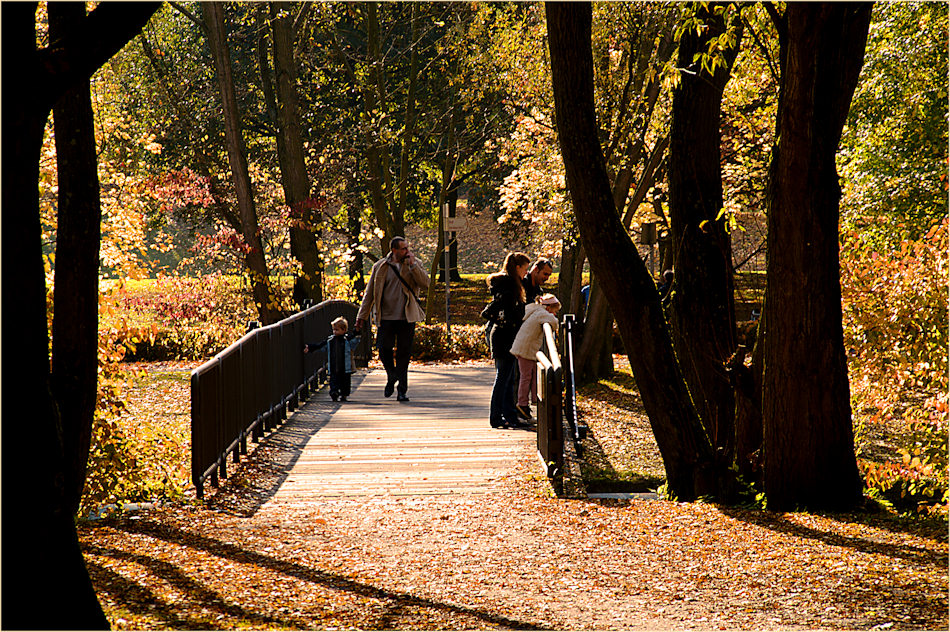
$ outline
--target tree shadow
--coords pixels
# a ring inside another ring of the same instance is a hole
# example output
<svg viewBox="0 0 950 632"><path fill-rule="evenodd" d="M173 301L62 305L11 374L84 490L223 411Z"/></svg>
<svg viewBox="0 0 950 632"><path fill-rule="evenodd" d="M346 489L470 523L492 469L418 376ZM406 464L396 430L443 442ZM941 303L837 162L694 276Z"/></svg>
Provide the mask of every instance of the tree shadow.
<svg viewBox="0 0 950 632"><path fill-rule="evenodd" d="M619 470L611 460L597 436L597 431L594 425L588 423L588 434L583 443L584 453L582 469L588 493L645 493L653 491L665 481L665 477L632 469L628 470ZM631 374L620 370L614 370L607 378L584 385L579 389L586 401L593 402L595 406L612 406L640 416L646 416L635 380Z"/></svg>
<svg viewBox="0 0 950 632"><path fill-rule="evenodd" d="M867 578L862 578L862 584L839 587L829 597L829 602L848 604L850 610L858 612L873 611L878 621L896 623L892 629L911 630L948 630L948 601L946 592L933 584L923 586L917 582L882 582ZM861 626L872 630L888 629L879 625L872 627L869 623Z"/></svg>
<svg viewBox="0 0 950 632"><path fill-rule="evenodd" d="M950 533L947 520L942 517L920 517L910 518L893 514L887 511L881 510L877 511L848 514L821 514L842 522L853 524L861 524L885 530L897 534L906 534L924 538L946 545L950 539Z"/></svg>
<svg viewBox="0 0 950 632"><path fill-rule="evenodd" d="M587 493L645 493L653 491L664 482L666 478L629 471L618 471L606 453L602 445L597 438L595 430L589 428L587 436L583 442L583 463L581 468Z"/></svg>
<svg viewBox="0 0 950 632"><path fill-rule="evenodd" d="M608 377L593 383L589 383L581 386L581 390L586 398L601 403L607 403L642 414L646 414L635 379L630 373L615 369Z"/></svg>
<svg viewBox="0 0 950 632"><path fill-rule="evenodd" d="M219 594L206 588L188 576L173 564L146 556L94 546L86 546L83 553L138 563L149 569L157 576L171 584L206 608L222 614L252 622L257 625L277 625L288 628L304 628L304 622L290 619L281 619L250 611L236 605L227 603ZM211 625L211 621L179 615L174 605L161 599L150 590L141 585L98 563L87 560L87 568L100 594L109 595L129 611L140 615L160 618L169 628L197 630L206 629Z"/></svg>
<svg viewBox="0 0 950 632"><path fill-rule="evenodd" d="M277 428L263 438L238 466L229 464L232 470L216 491L205 500L208 509L250 518L274 495L286 480L311 437L330 422L331 417L343 404L323 400L326 396L326 391L322 389L315 392ZM366 370L361 370L352 375L352 386L354 393L366 376Z"/></svg>
<svg viewBox="0 0 950 632"><path fill-rule="evenodd" d="M784 514L744 509L733 507L719 506L722 513L738 520L780 533L798 537L820 541L827 544L871 554L882 555L918 565L948 568L948 558L939 552L909 545L881 542L865 537L851 537L797 524L787 519ZM868 521L862 520L861 524L872 526ZM836 515L830 517L846 522Z"/></svg>
<svg viewBox="0 0 950 632"><path fill-rule="evenodd" d="M210 554L237 563L259 566L299 580L382 602L387 611L383 617L381 629L389 628L388 622L398 621L401 612L414 612L422 608L469 618L473 628L496 626L512 629L550 629L541 626L474 608L450 604L387 589L357 581L295 562L282 560L226 542L151 520L125 520L115 528L129 534L142 535ZM205 606L234 617L241 617L258 624L277 624L300 629L303 622L272 618L226 602L216 593L203 587L173 564L143 555L94 546L85 547L86 553L139 563L151 569L160 577L200 601ZM102 592L116 595L123 606L148 614L159 614L168 624L181 625L188 629L200 629L206 622L180 618L169 604L160 602L152 592L91 561L90 570ZM128 595L135 595L135 603L128 603Z"/></svg>

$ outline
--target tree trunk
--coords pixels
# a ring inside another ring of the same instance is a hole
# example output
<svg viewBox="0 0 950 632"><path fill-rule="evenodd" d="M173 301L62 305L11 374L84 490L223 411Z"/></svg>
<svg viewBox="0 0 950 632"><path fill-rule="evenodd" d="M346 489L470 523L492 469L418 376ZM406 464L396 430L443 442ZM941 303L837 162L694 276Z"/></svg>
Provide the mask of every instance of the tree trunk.
<svg viewBox="0 0 950 632"><path fill-rule="evenodd" d="M222 102L229 161L238 201L245 245L245 263L251 282L253 295L261 321L265 325L276 322L281 317L270 285L259 228L242 129L235 93L225 25L223 2L209 2L202 5L205 23L208 29L210 47L214 61Z"/></svg>
<svg viewBox="0 0 950 632"><path fill-rule="evenodd" d="M457 231L449 231L448 262L449 272L451 281L458 282L462 280L458 267ZM446 193L444 204L447 205L448 217L453 218L457 217L458 199L458 186L453 184ZM441 257L439 267L439 276L438 280L444 282L445 274L445 258Z"/></svg>
<svg viewBox="0 0 950 632"><path fill-rule="evenodd" d="M300 124L294 53L294 42L292 2L273 2L270 8L271 20L274 42L274 67L277 80L277 98L276 119L278 131L277 145L282 185L286 202L291 211L290 241L291 253L300 263L302 268L301 285L306 297L318 303L322 301L323 271L323 262L317 247L318 235L313 210L309 204L311 189L305 158L304 146Z"/></svg>
<svg viewBox="0 0 950 632"><path fill-rule="evenodd" d="M612 354L613 350L613 317L598 276L594 275L591 280L588 304L584 323L582 340L576 352L575 369L577 380L582 383L590 382L609 375L613 370Z"/></svg>
<svg viewBox="0 0 950 632"><path fill-rule="evenodd" d="M419 70L418 54L419 44L418 3L412 3L410 10L410 29L412 45L410 53L409 82L406 99L406 109L404 125L401 137L398 194L398 202L394 205L395 210L393 219L394 227L399 231L398 235L404 235L405 215L407 206L410 168L410 156L417 117L417 89ZM383 76L380 69L379 77ZM380 94L384 94L380 88Z"/></svg>
<svg viewBox="0 0 950 632"><path fill-rule="evenodd" d="M456 144L455 128L457 121L457 110L453 107L447 128L442 133L445 148L438 201L438 226L437 247L434 253L429 272L430 278L435 279L437 274L440 269L444 270L444 260L445 238L443 206L449 202L449 196L458 192L455 183L455 173L457 165L457 157L452 150ZM430 283L427 293L426 306L434 306L435 283ZM430 323L434 315L434 309L428 309L426 322Z"/></svg>
<svg viewBox="0 0 950 632"><path fill-rule="evenodd" d="M348 274L357 297L357 302L361 300L365 285L363 274L364 257L359 242L362 226L360 214L360 209L356 204L350 203L347 207L347 239L350 258L348 265Z"/></svg>
<svg viewBox="0 0 950 632"><path fill-rule="evenodd" d="M743 345L739 346L735 355L728 363L728 372L735 392L736 406L735 424L736 428L736 466L739 473L747 480L760 484L762 477L761 464L762 432L762 359L765 331L765 318L763 314L758 324L755 343L751 349ZM751 350L752 356L751 367L745 367L744 360Z"/></svg>
<svg viewBox="0 0 950 632"><path fill-rule="evenodd" d="M101 212L95 135L89 81L85 80L70 88L54 105L54 133L56 149L58 180L57 232L55 259L54 285L54 316L52 326L52 379L54 395L59 404L66 461L65 501L70 514L78 510L85 479L97 393L98 361L98 282ZM49 8L50 37L53 41L80 25L85 17L85 6L81 3L53 3Z"/></svg>
<svg viewBox="0 0 950 632"><path fill-rule="evenodd" d="M785 14L787 38L782 45L782 77L779 106L777 142L770 171L767 280L766 287L767 334L764 339L763 408L764 484L769 509L786 510L801 507L840 510L851 508L861 501L861 483L855 460L846 356L843 345L838 234L840 188L834 158L863 61L871 10L870 3L789 3Z"/></svg>
<svg viewBox="0 0 950 632"><path fill-rule="evenodd" d="M578 315L578 306L572 302L572 291L574 279L574 270L580 245L577 240L565 235L562 243L557 288L556 293L562 305L562 313ZM582 318L577 320L582 323Z"/></svg>
<svg viewBox="0 0 950 632"><path fill-rule="evenodd" d="M723 219L718 217L723 204L720 159L720 112L722 93L739 49L739 37L732 49L726 51L726 63L711 76L693 57L707 51L711 40L720 36L727 29L723 16L715 14L712 6L700 10L699 17L707 26L699 36L692 28L684 34L679 47L678 66L685 69L673 94L669 171L669 212L674 251L675 277L669 312L675 350L684 372L691 396L713 445L730 464L734 459L735 445L734 413L736 400L724 364L736 349L736 338L730 239Z"/></svg>
<svg viewBox="0 0 950 632"><path fill-rule="evenodd" d="M42 251L39 206L39 167L44 128L51 109L68 89L88 81L94 71L133 37L159 7L159 3L103 3L66 32L51 35L53 45L37 51L35 25L36 3L9 3L0 7L4 51L2 73L3 89L19 96L5 104L2 115L3 147L2 199L3 217L3 283L5 296L16 297L15 309L4 310L3 337L17 344L8 346L2 362L17 369L4 375L4 391L17 397L8 397L3 411L2 504L7 516L2 531L2 617L6 629L104 629L109 627L89 580L74 524L74 504L77 474L74 469L86 456L65 452L79 449L79 440L67 438L52 387L46 312L47 298ZM94 286L93 295L76 299L87 319L89 302L95 303L99 291ZM65 27L56 16L68 7L51 7L50 18ZM74 176L60 173L61 182L74 182ZM84 251L80 255L85 267L91 257ZM89 291L88 282L74 292ZM83 376L88 376L88 367L79 368ZM51 595L56 607L50 609Z"/></svg>
<svg viewBox="0 0 950 632"><path fill-rule="evenodd" d="M587 257L582 243L577 243L577 253L575 258L573 276L570 292L570 304L576 307L577 320L581 323L585 323L587 318L588 303L585 299L583 291L584 281L584 269L587 261ZM590 288L588 288L588 299Z"/></svg>
<svg viewBox="0 0 950 632"><path fill-rule="evenodd" d="M601 282L609 304L625 307L617 310L618 326L664 462L670 494L683 500L691 500L705 494L716 495L718 486L711 447L690 399L683 376L675 357L654 283L623 226L616 210L598 137L594 104L591 44L591 7L583 3L548 3L546 9L558 135L568 184L582 239L595 277Z"/></svg>
<svg viewBox="0 0 950 632"><path fill-rule="evenodd" d="M377 2L367 2L366 9L367 62L370 66L370 80L375 80L375 85L367 82L362 84L362 92L364 100L363 124L367 141L367 184L378 227L384 233L380 238L381 253L385 256L389 251L389 242L394 236L403 234L404 227L395 223L395 214L389 204L392 190L391 175L389 171L388 149L375 128L375 113L382 103L384 86L378 12Z"/></svg>

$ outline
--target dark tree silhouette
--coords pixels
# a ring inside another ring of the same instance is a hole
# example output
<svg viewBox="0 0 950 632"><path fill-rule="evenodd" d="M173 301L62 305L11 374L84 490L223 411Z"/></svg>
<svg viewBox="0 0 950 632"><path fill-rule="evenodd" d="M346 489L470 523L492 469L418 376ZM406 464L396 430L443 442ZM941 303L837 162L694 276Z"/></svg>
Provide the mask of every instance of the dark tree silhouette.
<svg viewBox="0 0 950 632"><path fill-rule="evenodd" d="M763 401L764 486L769 507L780 510L800 507L846 509L860 502L862 486L855 460L847 365L843 343L838 234L840 187L834 158L863 62L871 11L871 3L789 3L779 22L782 70L776 143L770 170L768 258L764 330L760 332L763 349Z"/></svg>
<svg viewBox="0 0 950 632"><path fill-rule="evenodd" d="M37 3L6 3L2 4L2 83L8 97L3 107L2 243L4 300L3 333L8 343L3 354L4 380L2 495L4 518L2 541L2 626L9 629L96 629L109 627L89 580L76 535L74 516L85 468L92 417L89 401L95 398L97 269L91 262L98 259L98 210L93 202L98 186L86 181L90 177L88 120L82 94L91 75L137 33L161 4L157 3L103 3L87 15L83 3L69 7L50 3L51 41L48 47L37 49L35 23ZM56 293L60 304L54 314L55 330L63 338L54 343L54 375L51 370L39 209L39 165L44 129L52 108L66 95L58 108L57 133L76 134L74 151L61 158L60 184L68 189L61 194L60 226L74 243L62 246L76 258L71 290Z"/></svg>
<svg viewBox="0 0 950 632"><path fill-rule="evenodd" d="M722 94L739 50L741 27L736 27L737 39L713 74L709 72L694 57L708 51L710 41L724 33L727 27L723 14L714 10L725 6L717 4L698 9L698 16L707 26L698 34L690 28L680 41L677 65L681 68L679 84L673 94L669 169L669 209L675 272L669 313L674 345L694 402L713 445L723 453L723 458L731 464L735 453L734 402L733 391L724 364L736 349L736 336L731 246L724 219L719 217L723 202L720 148L720 114ZM737 23L739 11L730 13Z"/></svg>
<svg viewBox="0 0 950 632"><path fill-rule="evenodd" d="M683 375L675 356L654 282L622 223L613 199L595 118L591 45L591 6L586 3L547 3L546 9L558 135L569 188L583 243L593 272L601 281L604 294L613 308L620 333L664 462L669 491L678 498L691 501L702 495L719 495L719 482L711 446L690 398Z"/></svg>

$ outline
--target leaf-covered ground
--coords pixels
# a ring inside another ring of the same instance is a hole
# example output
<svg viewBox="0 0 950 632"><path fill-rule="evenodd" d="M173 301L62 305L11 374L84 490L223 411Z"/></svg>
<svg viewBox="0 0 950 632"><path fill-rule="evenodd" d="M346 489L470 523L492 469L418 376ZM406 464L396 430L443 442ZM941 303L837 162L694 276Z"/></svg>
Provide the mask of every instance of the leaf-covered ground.
<svg viewBox="0 0 950 632"><path fill-rule="evenodd" d="M711 505L647 501L562 500L554 497L529 449L501 493L491 495L329 499L308 505L263 506L280 442L265 440L222 489L202 504L195 501L166 505L145 513L80 525L80 534L93 580L113 627L120 629L470 629L503 628L558 629L944 629L948 628L947 525L900 519L886 513L857 515L779 514ZM624 413L630 385L618 378L582 398L606 467L649 475L661 472L635 407ZM187 406L187 389L180 385L178 405ZM176 406L165 398L159 406Z"/></svg>

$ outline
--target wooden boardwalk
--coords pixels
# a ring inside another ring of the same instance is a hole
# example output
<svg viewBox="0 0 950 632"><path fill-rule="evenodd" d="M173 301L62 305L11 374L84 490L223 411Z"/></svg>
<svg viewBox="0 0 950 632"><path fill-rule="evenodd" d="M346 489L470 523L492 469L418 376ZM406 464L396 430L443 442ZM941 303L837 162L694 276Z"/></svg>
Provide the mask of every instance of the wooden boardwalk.
<svg viewBox="0 0 950 632"><path fill-rule="evenodd" d="M332 402L325 387L314 395L276 432L297 433L298 454L282 483L267 504L305 503L318 498L338 496L465 494L489 492L512 471L519 456L537 448L534 431L491 429L488 422L489 401L494 374L493 367L460 365L410 365L408 402L398 402L395 396L384 398L385 371L378 369L354 376L354 390L348 402Z"/></svg>

